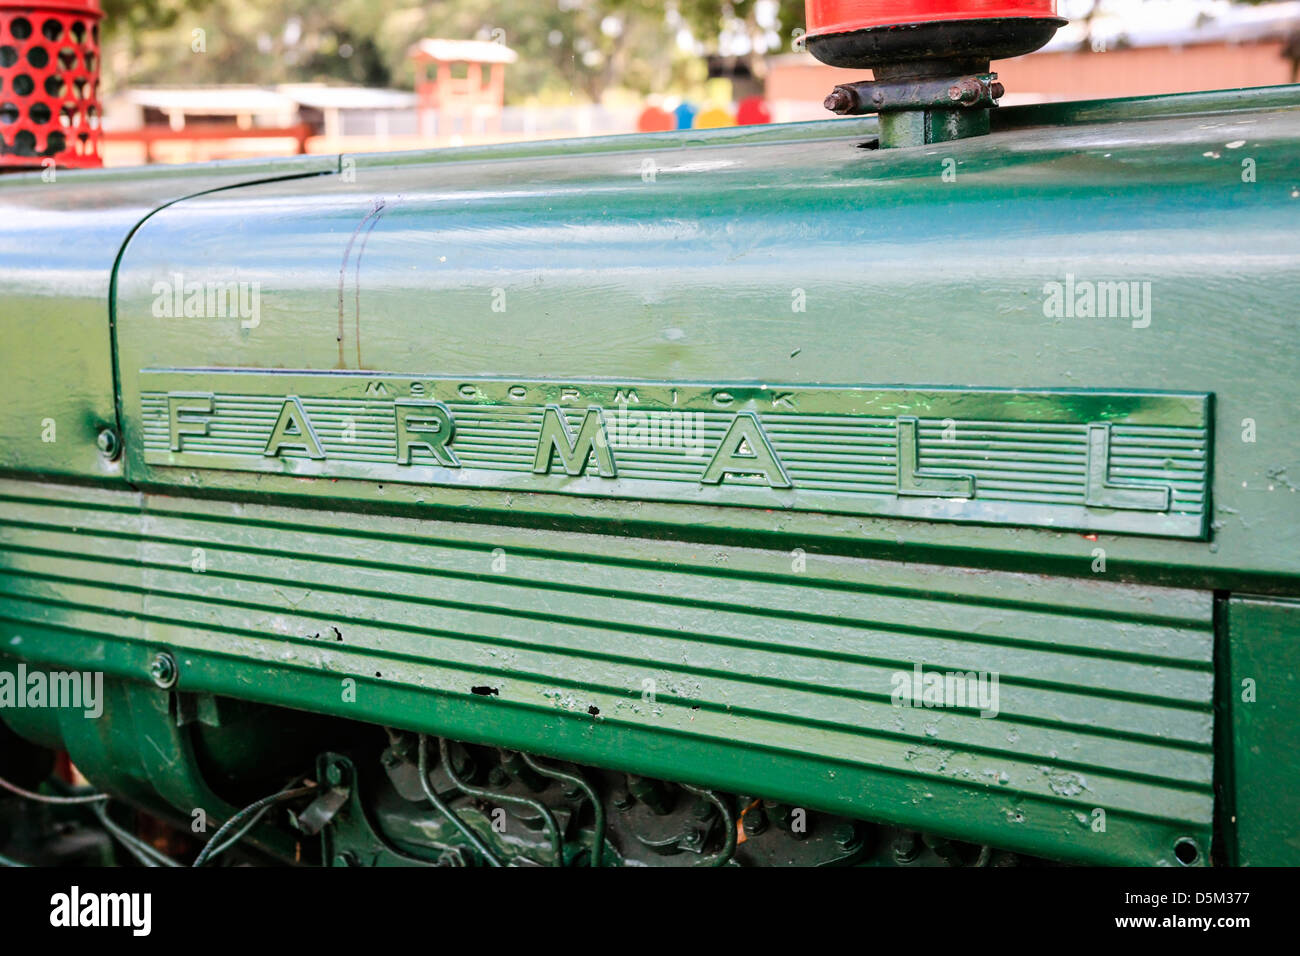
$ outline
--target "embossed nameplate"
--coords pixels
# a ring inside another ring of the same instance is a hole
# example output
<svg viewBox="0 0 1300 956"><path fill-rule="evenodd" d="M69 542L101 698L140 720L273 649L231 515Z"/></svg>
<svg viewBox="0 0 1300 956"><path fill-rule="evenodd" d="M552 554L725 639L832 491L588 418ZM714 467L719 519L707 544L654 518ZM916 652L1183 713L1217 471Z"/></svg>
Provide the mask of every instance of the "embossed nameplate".
<svg viewBox="0 0 1300 956"><path fill-rule="evenodd" d="M141 372L144 461L151 466L227 469L319 477L958 521L1197 538L1207 534L1211 398L1204 394L1128 392L625 382L580 382L473 379L342 371L318 372L168 368Z"/></svg>

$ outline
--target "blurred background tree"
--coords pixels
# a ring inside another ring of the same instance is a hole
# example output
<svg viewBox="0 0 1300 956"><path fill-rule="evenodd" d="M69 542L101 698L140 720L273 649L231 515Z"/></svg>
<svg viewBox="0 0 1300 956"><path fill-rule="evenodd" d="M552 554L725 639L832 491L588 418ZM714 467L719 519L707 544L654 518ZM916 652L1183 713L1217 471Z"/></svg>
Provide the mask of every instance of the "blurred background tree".
<svg viewBox="0 0 1300 956"><path fill-rule="evenodd" d="M596 100L615 87L636 93L681 91L703 78L703 56L717 55L743 61L753 76L763 78L768 54L790 51L804 24L804 0L383 0L102 0L105 11L105 78L108 85L251 83L324 81L410 89L414 83L407 50L420 37L500 39L520 53L520 60L507 71L507 99L513 103L531 98ZM1102 0L1061 0L1061 9L1075 21L1090 24L1101 10ZM1300 62L1300 39L1293 39L1289 54L1294 65ZM1271 0L1235 0L1257 5Z"/></svg>
<svg viewBox="0 0 1300 956"><path fill-rule="evenodd" d="M686 25L699 42L703 52L732 56L745 61L754 77L762 77L765 73L765 56L781 52L790 52L804 25L804 0L688 0L678 5Z"/></svg>
<svg viewBox="0 0 1300 956"><path fill-rule="evenodd" d="M189 85L326 81L410 89L414 80L406 52L421 37L499 39L520 53L520 60L507 71L507 99L516 102L534 96L597 101L614 86L637 93L664 92L689 80L689 64L707 53L743 58L760 77L764 54L790 49L795 30L803 25L803 0L395 0L104 0L106 81L118 85Z"/></svg>

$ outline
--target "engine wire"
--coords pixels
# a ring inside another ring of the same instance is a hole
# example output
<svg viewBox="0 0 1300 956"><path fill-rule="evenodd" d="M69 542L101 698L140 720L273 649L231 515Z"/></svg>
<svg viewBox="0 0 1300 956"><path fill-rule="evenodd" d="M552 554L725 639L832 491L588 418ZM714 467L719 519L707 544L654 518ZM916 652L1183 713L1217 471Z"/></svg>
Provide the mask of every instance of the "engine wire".
<svg viewBox="0 0 1300 956"><path fill-rule="evenodd" d="M33 792L20 787L0 777L0 787L26 799L50 805L68 805L91 804L110 800L110 795L106 793L100 793L63 797L49 796Z"/></svg>
<svg viewBox="0 0 1300 956"><path fill-rule="evenodd" d="M247 819L275 805L317 792L318 787L313 783L299 787L290 786L253 803L234 814L211 838L196 858L192 866L196 868L202 866L219 853L227 849L233 840L223 840L229 831L234 830ZM236 831L236 836L242 837L247 828Z"/></svg>
<svg viewBox="0 0 1300 956"><path fill-rule="evenodd" d="M164 866L179 867L180 863L163 854L131 834L112 820L108 815L107 805L112 796L106 793L80 794L72 796L50 796L27 790L0 777L0 788L28 800L47 805L62 806L89 806L105 830L143 865L150 867ZM0 857L0 866L27 866L21 863Z"/></svg>
<svg viewBox="0 0 1300 956"><path fill-rule="evenodd" d="M102 826L116 839L145 867L183 867L181 863L162 853L132 834L116 823L109 817L106 805L96 805L92 809Z"/></svg>

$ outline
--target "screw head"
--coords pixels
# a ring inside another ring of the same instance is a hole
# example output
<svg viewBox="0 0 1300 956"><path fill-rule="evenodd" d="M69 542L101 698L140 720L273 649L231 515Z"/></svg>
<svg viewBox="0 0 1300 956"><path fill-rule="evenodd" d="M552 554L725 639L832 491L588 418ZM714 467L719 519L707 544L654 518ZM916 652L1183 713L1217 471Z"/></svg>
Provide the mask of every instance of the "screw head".
<svg viewBox="0 0 1300 956"><path fill-rule="evenodd" d="M176 684L178 677L178 670L174 658L166 652L159 652L152 660L149 667L150 676L158 687L165 689L170 688Z"/></svg>
<svg viewBox="0 0 1300 956"><path fill-rule="evenodd" d="M120 452L121 443L118 434L114 429L105 427L98 432L96 443L102 455L109 461L115 460Z"/></svg>

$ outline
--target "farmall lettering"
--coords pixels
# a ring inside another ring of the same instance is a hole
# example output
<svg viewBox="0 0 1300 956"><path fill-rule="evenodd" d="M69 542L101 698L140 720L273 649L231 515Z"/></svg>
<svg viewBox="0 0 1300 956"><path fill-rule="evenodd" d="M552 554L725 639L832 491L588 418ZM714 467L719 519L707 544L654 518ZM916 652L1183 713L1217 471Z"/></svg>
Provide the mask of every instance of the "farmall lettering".
<svg viewBox="0 0 1300 956"><path fill-rule="evenodd" d="M540 430L533 455L532 472L541 476L557 470L574 477L593 472L603 478L617 479L619 471L607 421L608 410L598 405L587 405L576 433L569 425L564 406L543 405ZM758 415L751 411L734 412L699 481L703 485L718 485L731 476L760 477L770 488L791 488L793 484ZM396 465L411 466L414 449L423 449L443 468L462 468L454 448L456 426L454 412L443 402L414 398L391 401ZM1110 478L1110 427L1105 423L1088 423L1086 498L1089 505L1128 510L1167 511L1170 490L1114 481ZM894 419L897 453L897 495L971 500L976 497L976 478L973 474L927 472L920 467L918 417L898 416ZM273 459L289 449L320 461L329 457L299 396L284 397L262 455ZM173 452L181 452L187 436L205 436L214 400L211 394L181 393L168 395L169 446ZM616 412L626 421L630 401L640 402L637 388L618 388L614 395L621 400ZM714 406L727 407L736 401L730 392L713 392ZM793 407L792 392L773 393L772 405ZM483 397L478 385L466 383L457 391L464 398ZM561 388L561 398L573 402L582 401L579 387ZM530 397L527 386L511 386L506 392L522 402ZM389 389L372 382L365 393L380 396Z"/></svg>
<svg viewBox="0 0 1300 956"><path fill-rule="evenodd" d="M605 407L588 405L576 433L570 426L563 406L553 404L542 407L541 426L533 456L532 471L539 475L560 471L572 477L593 472L603 478L617 478L618 470ZM793 486L757 415L748 411L734 413L699 482L717 486L729 476L760 478L771 488L789 488ZM443 468L462 468L453 446L457 426L452 410L441 401L414 398L393 400L394 464L411 466L415 449L425 450ZM291 395L284 397L262 455L272 459L289 450L313 459L326 460L328 456L300 396ZM186 438L206 437L214 408L214 396L209 393L172 393L167 396L168 446L173 453L184 452ZM629 418L644 431L657 422L677 423L690 413L668 411L659 413L629 411L629 402L640 402L636 388L618 389L614 395L622 400L616 410L615 426L629 432ZM466 383L458 392L463 398L480 398L479 387ZM579 388L562 388L561 397L575 402L582 398ZM508 394L522 401L529 397L526 386L511 386ZM389 390L380 383L370 383L366 395L383 395ZM716 404L727 406L734 400L728 392L715 394ZM773 396L774 403L789 405L789 392ZM924 488L924 481L909 474L909 487ZM671 438L673 428L661 429Z"/></svg>
<svg viewBox="0 0 1300 956"><path fill-rule="evenodd" d="M159 369L142 371L140 448L144 467L251 471L302 478L404 483L497 491L525 491L644 500L1202 538L1208 530L1208 481L1211 445L1210 395L1185 393L783 385L462 380L329 372Z"/></svg>

